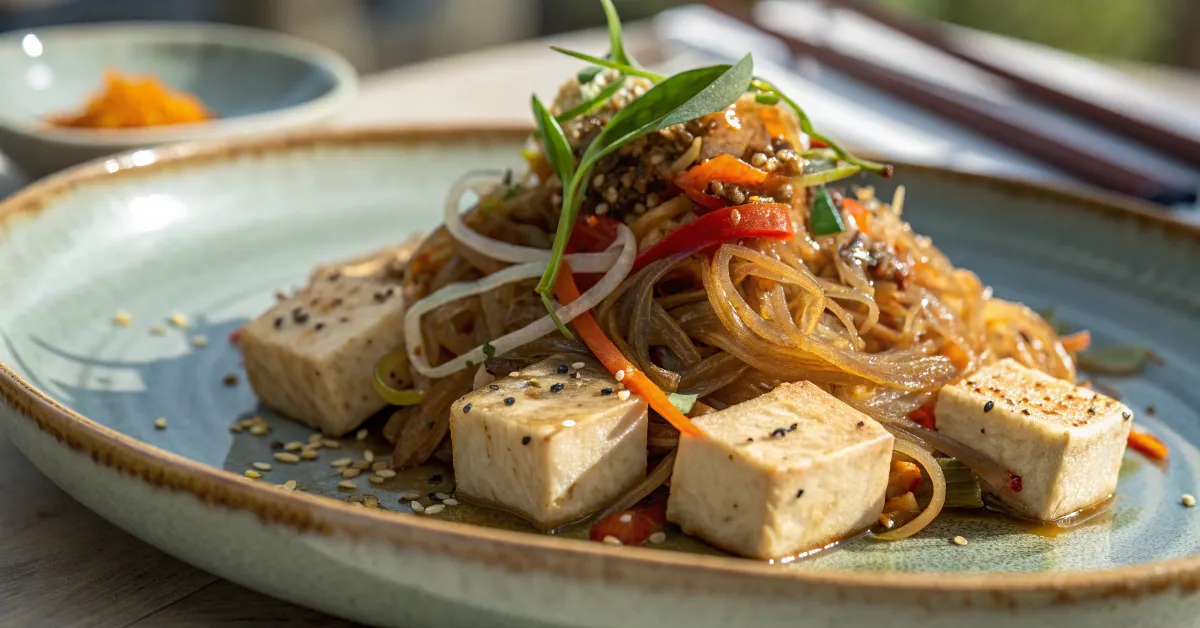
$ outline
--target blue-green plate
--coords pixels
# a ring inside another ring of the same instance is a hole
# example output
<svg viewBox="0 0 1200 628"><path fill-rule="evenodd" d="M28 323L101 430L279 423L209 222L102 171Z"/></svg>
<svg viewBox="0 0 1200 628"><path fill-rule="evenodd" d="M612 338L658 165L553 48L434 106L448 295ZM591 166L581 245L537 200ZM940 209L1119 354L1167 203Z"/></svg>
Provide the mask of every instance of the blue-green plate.
<svg viewBox="0 0 1200 628"><path fill-rule="evenodd" d="M240 355L227 336L271 303L275 290L302 283L314 264L370 251L437 225L444 191L466 169L519 166L521 129L426 129L334 134L200 147L176 147L95 163L44 181L0 206L0 420L29 459L84 504L155 545L213 572L274 595L370 623L540 622L591 625L679 622L708 626L737 620L823 626L827 620L929 626L926 606L984 626L1057 617L1153 619L1163 625L1199 615L1200 512L1180 505L1181 494L1199 492L1200 389L1200 232L1119 203L974 176L904 166L894 180L874 183L882 195L907 185L906 217L962 266L974 270L1003 297L1054 310L1059 320L1092 331L1096 344L1133 343L1149 347L1163 359L1135 378L1098 378L1137 411L1137 423L1171 447L1170 464L1159 466L1129 452L1113 507L1086 524L1056 536L996 517L947 514L912 540L892 544L860 538L810 559L778 566L727 557L675 532L656 549L618 548L531 532L514 519L459 504L435 515L414 515L400 494L453 491L452 472L434 465L353 489L341 489L332 459L389 452L375 421L366 440L349 438L296 465L272 459L282 442L307 441L311 431L259 406L241 377ZM231 423L254 416L266 418L269 434L233 433ZM256 481L242 475L257 461L273 465ZM191 320L184 330L167 321L177 311ZM118 310L133 315L129 327L113 323ZM296 492L275 488L295 479Z"/></svg>

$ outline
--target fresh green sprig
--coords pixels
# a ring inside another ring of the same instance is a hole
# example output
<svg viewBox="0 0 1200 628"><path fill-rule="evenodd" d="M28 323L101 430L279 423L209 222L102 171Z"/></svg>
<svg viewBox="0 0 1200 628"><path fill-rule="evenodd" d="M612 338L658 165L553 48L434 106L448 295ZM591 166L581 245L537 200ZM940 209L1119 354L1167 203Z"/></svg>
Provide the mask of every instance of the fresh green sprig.
<svg viewBox="0 0 1200 628"><path fill-rule="evenodd" d="M633 67L640 67L638 63L629 56L623 45L623 33L620 18L612 0L601 0L602 5L606 18L610 41L610 58L619 63Z"/></svg>
<svg viewBox="0 0 1200 628"><path fill-rule="evenodd" d="M597 66L590 66L578 72L576 76L581 85L586 85L592 82L604 69L604 68Z"/></svg>
<svg viewBox="0 0 1200 628"><path fill-rule="evenodd" d="M816 193L810 211L810 230L813 236L831 235L845 231L845 226L839 210L824 185L816 188Z"/></svg>
<svg viewBox="0 0 1200 628"><path fill-rule="evenodd" d="M601 67L613 69L630 76L638 76L649 80L656 83L663 81L666 77L646 70L612 60L594 56L589 54L556 46L549 46L552 50L584 61Z"/></svg>

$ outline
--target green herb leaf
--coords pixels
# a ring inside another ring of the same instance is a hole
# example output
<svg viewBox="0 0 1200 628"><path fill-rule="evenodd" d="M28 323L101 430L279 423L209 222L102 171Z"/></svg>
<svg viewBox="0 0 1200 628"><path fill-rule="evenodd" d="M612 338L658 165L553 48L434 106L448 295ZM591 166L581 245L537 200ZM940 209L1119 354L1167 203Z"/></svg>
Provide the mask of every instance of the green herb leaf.
<svg viewBox="0 0 1200 628"><path fill-rule="evenodd" d="M733 66L720 65L683 72L668 78L622 109L613 117L585 152L570 184L564 186L563 205L549 263L536 289L553 315L548 296L555 282L565 249L589 184L591 170L596 163L622 146L642 136L670 126L692 120L721 110L732 104L746 91L753 76L753 60L750 54Z"/></svg>
<svg viewBox="0 0 1200 628"><path fill-rule="evenodd" d="M1135 345L1111 345L1093 349L1080 353L1078 357L1078 363L1081 369L1091 372L1115 375L1134 375L1140 373L1148 363L1156 357L1149 348Z"/></svg>
<svg viewBox="0 0 1200 628"><path fill-rule="evenodd" d="M816 191L816 196L810 211L810 228L812 235L817 236L831 235L845 231L845 226L840 213L825 187L821 186Z"/></svg>
<svg viewBox="0 0 1200 628"><path fill-rule="evenodd" d="M486 357L493 357L495 354L495 347L489 343L485 342L482 347L482 351Z"/></svg>
<svg viewBox="0 0 1200 628"><path fill-rule="evenodd" d="M685 414L691 412L699 396L695 394L668 393L668 400L681 412Z"/></svg>
<svg viewBox="0 0 1200 628"><path fill-rule="evenodd" d="M775 105L780 102L780 98L776 95L771 93L761 93L761 92L755 95L755 99L757 103L767 105Z"/></svg>
<svg viewBox="0 0 1200 628"><path fill-rule="evenodd" d="M625 80L623 76L617 78L614 82L607 86L590 99L581 103L573 108L556 116L556 119L560 122L564 122L589 113L601 107L606 103L623 87Z"/></svg>
<svg viewBox="0 0 1200 628"><path fill-rule="evenodd" d="M610 41L610 58L616 62L635 67L641 67L633 60L628 55L623 46L623 42L622 27L619 16L612 0L601 0L606 17Z"/></svg>
<svg viewBox="0 0 1200 628"><path fill-rule="evenodd" d="M801 176L792 178L793 184L799 187L812 187L834 182L854 175L862 171L859 166L852 164L839 165L834 162L810 162L805 167Z"/></svg>
<svg viewBox="0 0 1200 628"><path fill-rule="evenodd" d="M596 65L617 70L624 74L632 76L639 76L657 83L662 81L667 77L626 64L576 51L571 50L555 46L549 46L552 50Z"/></svg>
<svg viewBox="0 0 1200 628"><path fill-rule="evenodd" d="M590 83L602 72L604 68L597 66L590 66L585 68L577 73L577 79L581 85L586 85Z"/></svg>
<svg viewBox="0 0 1200 628"><path fill-rule="evenodd" d="M562 129L558 122L549 112L537 97L532 96L532 107L546 158L565 186L573 177L575 170L574 155Z"/></svg>

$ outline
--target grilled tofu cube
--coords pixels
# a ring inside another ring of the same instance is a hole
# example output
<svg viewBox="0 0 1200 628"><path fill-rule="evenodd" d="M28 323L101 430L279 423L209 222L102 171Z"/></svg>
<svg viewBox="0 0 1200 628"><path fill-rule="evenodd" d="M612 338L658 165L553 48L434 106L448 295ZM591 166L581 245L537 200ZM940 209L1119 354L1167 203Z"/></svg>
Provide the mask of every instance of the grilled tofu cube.
<svg viewBox="0 0 1200 628"><path fill-rule="evenodd" d="M783 384L764 396L692 420L707 434L681 438L671 482L667 518L690 534L726 551L759 559L780 558L819 548L869 528L883 510L894 438L878 423L809 382Z"/></svg>
<svg viewBox="0 0 1200 628"><path fill-rule="evenodd" d="M552 357L466 395L452 407L450 424L457 491L470 499L516 511L544 529L574 521L610 503L645 477L648 420L646 403L635 395L622 400L616 390L618 383L593 359L569 355ZM581 370L570 366L583 362Z"/></svg>
<svg viewBox="0 0 1200 628"><path fill-rule="evenodd" d="M1127 406L1106 396L1052 377L1007 359L982 369L959 383L942 389L935 408L937 430L986 454L1008 469L1011 477L1007 487L992 487L997 497L1023 516L1050 522L1100 502L1114 493L1133 414Z"/></svg>
<svg viewBox="0 0 1200 628"><path fill-rule="evenodd" d="M403 345L403 321L405 310L398 285L380 277L357 277L329 274L320 276L294 296L279 303L242 328L240 343L249 382L260 400L267 405L330 435L341 436L386 405L373 388L374 367L385 355Z"/></svg>

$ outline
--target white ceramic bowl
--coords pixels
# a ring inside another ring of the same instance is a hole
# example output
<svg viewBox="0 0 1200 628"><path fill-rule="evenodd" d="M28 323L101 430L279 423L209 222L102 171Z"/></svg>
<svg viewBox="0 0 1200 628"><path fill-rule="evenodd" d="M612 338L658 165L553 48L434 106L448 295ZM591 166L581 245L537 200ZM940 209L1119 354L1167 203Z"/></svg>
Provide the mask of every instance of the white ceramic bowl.
<svg viewBox="0 0 1200 628"><path fill-rule="evenodd" d="M295 38L263 30L213 24L109 23L55 27L13 32L0 36L0 149L29 176L38 176L104 155L183 140L214 139L285 130L323 122L342 110L357 94L357 74L350 64L332 51ZM100 130L51 127L46 117L79 109L89 96L100 89L106 68L133 74L152 74L171 86L194 94L220 117L215 121L138 129Z"/></svg>

